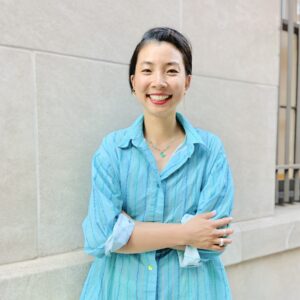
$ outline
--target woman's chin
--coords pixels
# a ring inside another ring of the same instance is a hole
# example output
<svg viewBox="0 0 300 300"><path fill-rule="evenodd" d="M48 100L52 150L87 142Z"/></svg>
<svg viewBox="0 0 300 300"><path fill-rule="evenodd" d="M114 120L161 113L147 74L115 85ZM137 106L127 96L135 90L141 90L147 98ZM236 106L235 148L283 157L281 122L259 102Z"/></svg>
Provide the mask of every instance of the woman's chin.
<svg viewBox="0 0 300 300"><path fill-rule="evenodd" d="M174 108L164 109L158 108L160 109L154 109L144 108L144 115L148 116L152 116L160 118L165 118L173 116L177 115L176 114L176 107Z"/></svg>

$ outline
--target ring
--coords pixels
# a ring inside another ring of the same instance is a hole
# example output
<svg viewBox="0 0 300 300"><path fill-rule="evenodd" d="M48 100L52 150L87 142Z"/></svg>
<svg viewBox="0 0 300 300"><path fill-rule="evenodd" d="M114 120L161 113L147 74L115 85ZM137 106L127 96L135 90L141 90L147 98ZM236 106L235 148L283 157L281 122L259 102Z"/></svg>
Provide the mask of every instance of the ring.
<svg viewBox="0 0 300 300"><path fill-rule="evenodd" d="M224 246L224 239L222 238L220 238L219 246L222 247Z"/></svg>

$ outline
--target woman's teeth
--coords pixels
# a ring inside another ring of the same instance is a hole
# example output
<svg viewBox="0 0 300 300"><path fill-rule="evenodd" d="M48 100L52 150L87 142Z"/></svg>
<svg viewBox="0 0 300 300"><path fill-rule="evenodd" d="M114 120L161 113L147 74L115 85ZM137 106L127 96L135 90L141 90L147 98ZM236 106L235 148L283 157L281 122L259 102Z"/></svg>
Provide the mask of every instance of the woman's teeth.
<svg viewBox="0 0 300 300"><path fill-rule="evenodd" d="M152 100L159 101L163 101L167 100L170 96L171 95L149 95L149 96Z"/></svg>

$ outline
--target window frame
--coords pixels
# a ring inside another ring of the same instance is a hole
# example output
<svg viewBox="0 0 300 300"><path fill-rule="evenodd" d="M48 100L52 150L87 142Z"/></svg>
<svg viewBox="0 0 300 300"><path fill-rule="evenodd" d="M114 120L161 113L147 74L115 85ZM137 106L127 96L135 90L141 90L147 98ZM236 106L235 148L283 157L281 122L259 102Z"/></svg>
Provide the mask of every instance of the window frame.
<svg viewBox="0 0 300 300"><path fill-rule="evenodd" d="M279 205L283 205L287 203L292 204L296 202L300 202L300 181L299 177L300 167L300 113L298 109L300 102L300 68L299 64L300 60L300 47L299 28L300 24L297 23L297 13L299 6L299 1L291 0L282 1L281 31L287 31L288 35L287 58L286 99L284 106L280 101L281 92L278 94L277 137L276 162L276 174L275 179L276 183L275 204ZM279 164L280 130L280 110L285 109L284 147L284 164ZM292 95L293 63L296 63L296 78L295 95L296 93L295 105L292 105ZM295 113L295 121L292 128L294 133L293 141L295 142L291 146L291 113L294 109ZM293 61L293 43L294 33L296 36L296 52L296 62ZM293 157L290 156L290 147L294 147L293 152ZM286 14L286 7L288 14L288 19L283 18ZM279 83L279 89L282 89L280 82Z"/></svg>

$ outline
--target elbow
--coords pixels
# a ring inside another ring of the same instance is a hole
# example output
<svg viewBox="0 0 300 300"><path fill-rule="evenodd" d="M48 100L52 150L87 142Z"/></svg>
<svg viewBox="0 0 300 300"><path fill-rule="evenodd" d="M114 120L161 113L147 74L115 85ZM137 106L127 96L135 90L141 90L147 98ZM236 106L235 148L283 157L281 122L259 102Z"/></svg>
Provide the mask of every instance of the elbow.
<svg viewBox="0 0 300 300"><path fill-rule="evenodd" d="M100 230L95 231L90 221L86 218L83 223L82 226L84 237L84 251L88 254L95 257L101 258L105 256L105 242L107 238L102 234L100 234Z"/></svg>
<svg viewBox="0 0 300 300"><path fill-rule="evenodd" d="M93 248L89 246L86 246L85 244L84 249L85 253L87 253L87 254L98 258L102 258L106 255L105 254L104 248Z"/></svg>
<svg viewBox="0 0 300 300"><path fill-rule="evenodd" d="M126 217L122 214L120 214L118 220L114 226L105 234L98 227L98 230L94 230L90 222L86 219L83 224L83 230L85 238L84 249L87 254L100 258L106 256L110 256L111 253L114 252L118 253L117 250L124 248L128 241L133 231L134 227L134 222ZM119 253L125 253L122 249Z"/></svg>

